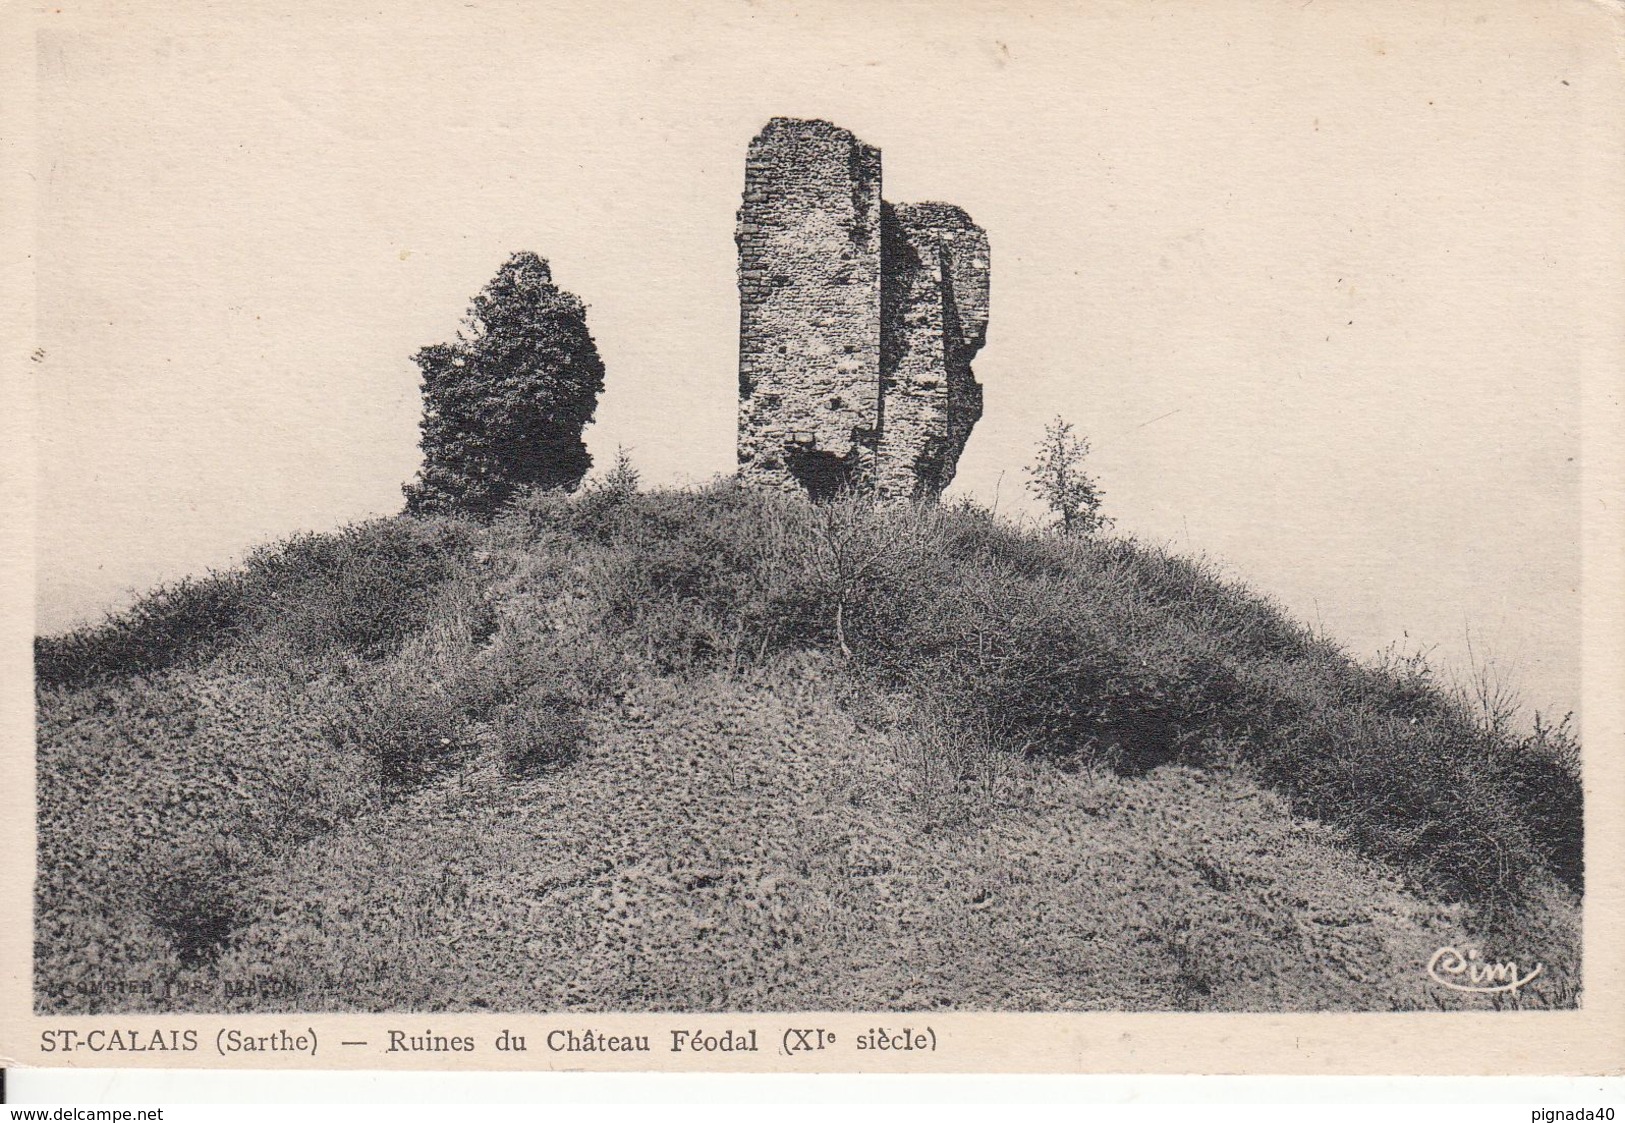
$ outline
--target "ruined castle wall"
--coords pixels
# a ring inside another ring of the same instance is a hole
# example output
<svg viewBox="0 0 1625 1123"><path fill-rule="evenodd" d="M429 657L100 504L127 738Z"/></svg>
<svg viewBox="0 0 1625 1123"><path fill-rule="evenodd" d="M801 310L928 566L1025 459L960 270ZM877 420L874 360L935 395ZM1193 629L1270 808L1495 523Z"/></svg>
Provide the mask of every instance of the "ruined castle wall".
<svg viewBox="0 0 1625 1123"><path fill-rule="evenodd" d="M744 200L737 222L741 307L739 467L741 476L756 483L818 492L873 473L880 409L880 153L828 122L775 118L752 142L748 151Z"/></svg>
<svg viewBox="0 0 1625 1123"><path fill-rule="evenodd" d="M952 481L960 454L982 410L982 393L969 363L985 339L989 302L989 249L986 235L960 208L945 204L884 205L882 308L882 432L875 476L876 495L883 500L933 499Z"/></svg>
<svg viewBox="0 0 1625 1123"><path fill-rule="evenodd" d="M982 394L969 365L985 338L988 319L989 263L987 236L960 208L938 202L892 207L882 201L880 153L831 123L775 117L752 142L748 151L745 192L737 227L741 303L739 473L748 482L827 497L844 487L871 488L880 500L934 499L952 481L959 457L982 410Z"/></svg>

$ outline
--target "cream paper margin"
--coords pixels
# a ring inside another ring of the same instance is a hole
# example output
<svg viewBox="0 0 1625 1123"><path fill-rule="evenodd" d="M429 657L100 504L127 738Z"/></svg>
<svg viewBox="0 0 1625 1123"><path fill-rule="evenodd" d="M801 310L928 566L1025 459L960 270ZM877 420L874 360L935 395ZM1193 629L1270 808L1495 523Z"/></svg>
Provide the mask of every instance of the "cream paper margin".
<svg viewBox="0 0 1625 1123"><path fill-rule="evenodd" d="M1504 1L1499 10L1523 20L1529 36L1551 37L1612 66L1613 81L1576 91L1585 147L1583 224L1595 233L1584 266L1590 299L1583 311L1583 684L1588 890L1584 911L1584 992L1580 1011L1534 1013L1214 1014L364 1015L36 1017L32 1012L33 742L31 674L34 573L34 272L34 31L80 22L107 31L127 17L181 24L193 14L229 15L224 6L165 8L66 1L62 4L0 6L0 109L3 113L3 305L6 375L0 407L0 473L5 551L0 557L0 692L0 836L6 856L0 883L0 1066L412 1069L416 1068L743 1071L1244 1073L1267 1074L1614 1074L1625 1072L1625 956L1620 955L1625 886L1622 757L1625 740L1625 403L1625 7L1600 0ZM42 1030L195 1031L197 1052L43 1052ZM555 1028L650 1035L649 1054L549 1053L539 1039ZM345 1040L379 1041L390 1031L473 1036L477 1053L388 1053L339 1045ZM315 1035L317 1053L218 1054L215 1035L224 1030ZM759 1053L669 1052L669 1030L758 1032ZM934 1030L935 1051L858 1053L849 1047L858 1034L875 1026ZM842 1048L787 1058L778 1048L790 1027L819 1027L836 1034ZM1268 0L1213 0L1212 11L1227 19L1278 18L1284 5ZM389 20L433 22L444 9L433 2L399 2L383 9ZM719 6L644 3L647 19L681 19ZM525 1054L496 1052L490 1043L502 1029L527 1036L532 1048ZM854 10L829 0L808 0L793 9L823 18ZM1013 20L1055 0L994 5ZM1406 10L1417 23L1437 19L1444 4L1417 4ZM321 5L283 8L299 18L321 19ZM568 18L593 21L594 8L583 3ZM934 18L953 20L958 7L944 1ZM1383 6L1384 29L1393 30L1396 7ZM1438 67L1462 65L1441 51Z"/></svg>

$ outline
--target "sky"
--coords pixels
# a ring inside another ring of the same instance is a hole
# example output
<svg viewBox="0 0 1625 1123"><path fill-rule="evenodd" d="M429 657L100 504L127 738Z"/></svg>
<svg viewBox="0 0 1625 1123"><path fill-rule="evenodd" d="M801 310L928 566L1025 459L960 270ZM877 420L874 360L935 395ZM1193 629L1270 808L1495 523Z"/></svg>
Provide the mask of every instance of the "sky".
<svg viewBox="0 0 1625 1123"><path fill-rule="evenodd" d="M157 17L117 5L41 19L37 81L37 630L52 634L125 606L156 583L231 565L270 539L395 512L417 464L417 347L449 338L478 288L518 249L548 257L557 283L581 296L609 374L588 444L601 466L624 444L648 484L690 484L733 470L738 318L733 232L747 142L771 115L824 117L882 149L887 200L957 202L989 233L993 303L987 344L974 364L986 402L952 488L1017 515L1034 511L1020 474L1049 419L1063 415L1092 439L1091 463L1118 531L1206 556L1365 657L1394 642L1459 673L1473 651L1548 712L1579 707L1582 369L1598 326L1598 204L1617 200L1594 145L1596 91L1616 64L1578 3L1146 3L645 4L565 11L539 4L267 7L251 13L183 3Z"/></svg>

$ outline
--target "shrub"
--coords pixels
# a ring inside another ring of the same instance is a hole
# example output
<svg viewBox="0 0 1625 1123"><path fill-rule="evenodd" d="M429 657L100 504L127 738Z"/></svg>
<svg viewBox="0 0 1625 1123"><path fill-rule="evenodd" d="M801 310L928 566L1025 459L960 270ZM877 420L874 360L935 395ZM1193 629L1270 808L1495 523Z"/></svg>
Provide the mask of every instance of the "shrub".
<svg viewBox="0 0 1625 1123"><path fill-rule="evenodd" d="M409 513L462 513L489 520L515 495L526 488L576 488L592 463L580 433L592 419L604 381L604 367L585 322L585 304L553 284L548 263L531 252L513 254L472 303L462 331L454 342L425 347L413 357L421 370L424 405L420 442L425 460L416 480L404 489Z"/></svg>
<svg viewBox="0 0 1625 1123"><path fill-rule="evenodd" d="M397 794L423 783L451 762L471 754L476 743L448 685L424 679L410 671L390 666L366 674L355 683L354 707L331 725L335 740L359 748L375 760L386 792Z"/></svg>
<svg viewBox="0 0 1625 1123"><path fill-rule="evenodd" d="M996 717L985 712L971 713L956 705L927 697L916 704L904 721L899 750L905 797L919 815L925 829L948 829L969 824L986 814L996 799L998 786L1011 772L1012 754L1000 749L1008 734L996 728Z"/></svg>
<svg viewBox="0 0 1625 1123"><path fill-rule="evenodd" d="M424 627L449 581L466 573L474 528L457 520L388 518L354 525L327 534L303 534L255 551L241 568L163 587L101 625L35 641L35 675L40 686L67 686L199 664L249 640L263 650L280 650L292 659L346 652L376 657L389 653Z"/></svg>
<svg viewBox="0 0 1625 1123"><path fill-rule="evenodd" d="M471 548L470 527L450 519L420 520L393 518L348 527L334 533L305 535L250 556L245 580L252 592L250 616L259 635L305 656L347 652L374 658L390 653L425 627L448 582L462 573Z"/></svg>
<svg viewBox="0 0 1625 1123"><path fill-rule="evenodd" d="M1090 450L1089 439L1075 433L1073 426L1057 416L1047 428L1034 462L1025 469L1029 477L1028 487L1054 515L1056 527L1064 534L1090 534L1107 527L1107 521L1099 514L1104 495L1095 480L1084 471L1083 462Z"/></svg>
<svg viewBox="0 0 1625 1123"><path fill-rule="evenodd" d="M582 701L568 692L540 685L526 691L516 702L506 704L498 711L494 725L504 764L511 771L520 775L533 775L574 759L587 736Z"/></svg>
<svg viewBox="0 0 1625 1123"><path fill-rule="evenodd" d="M169 936L183 967L194 967L216 957L238 926L240 910L235 895L248 862L240 839L192 835L174 849L147 856L150 869L144 877L149 890L148 911L155 925Z"/></svg>
<svg viewBox="0 0 1625 1123"><path fill-rule="evenodd" d="M241 631L249 598L243 573L234 572L186 580L158 589L121 614L109 616L102 624L75 630L60 637L37 637L34 643L36 680L40 686L71 686L97 679L153 673L184 662L198 660L221 650Z"/></svg>

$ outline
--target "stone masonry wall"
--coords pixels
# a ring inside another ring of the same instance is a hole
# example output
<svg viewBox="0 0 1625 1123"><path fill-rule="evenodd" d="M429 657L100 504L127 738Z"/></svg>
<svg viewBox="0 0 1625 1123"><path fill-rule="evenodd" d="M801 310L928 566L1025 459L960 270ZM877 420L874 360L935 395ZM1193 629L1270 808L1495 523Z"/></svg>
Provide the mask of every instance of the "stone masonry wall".
<svg viewBox="0 0 1625 1123"><path fill-rule="evenodd" d="M741 314L739 463L742 477L759 483L826 493L873 472L880 397L880 159L878 151L859 142L851 133L824 122L775 118L753 141L748 152L744 201L738 220Z"/></svg>
<svg viewBox="0 0 1625 1123"><path fill-rule="evenodd" d="M982 345L988 325L989 251L986 236L961 209L946 204L884 205L882 305L882 431L874 484L879 499L933 499L952 481L960 454L982 410L982 390L971 371L970 360Z"/></svg>
<svg viewBox="0 0 1625 1123"><path fill-rule="evenodd" d="M933 499L951 482L959 456L983 406L969 362L984 341L988 319L989 253L986 235L960 208L938 202L894 207L882 202L880 153L829 122L774 118L750 145L737 232L741 302L739 472L749 482L827 497L848 486L869 489L881 500Z"/></svg>

